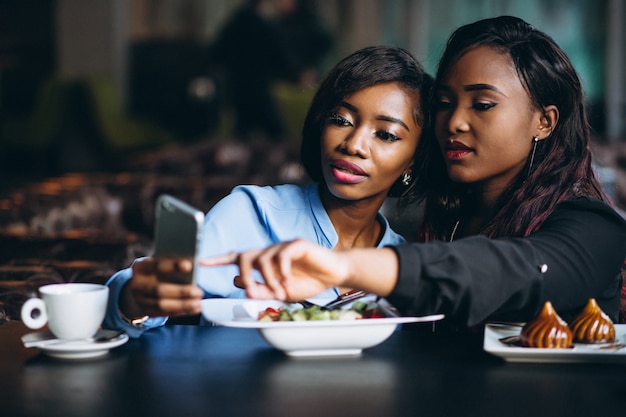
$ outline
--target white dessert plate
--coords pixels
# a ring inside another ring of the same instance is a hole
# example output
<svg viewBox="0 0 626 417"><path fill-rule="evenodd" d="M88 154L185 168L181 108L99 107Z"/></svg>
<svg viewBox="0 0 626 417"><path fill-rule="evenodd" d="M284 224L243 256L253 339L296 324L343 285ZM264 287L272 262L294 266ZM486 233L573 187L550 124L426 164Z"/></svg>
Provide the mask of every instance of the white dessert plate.
<svg viewBox="0 0 626 417"><path fill-rule="evenodd" d="M126 343L129 339L127 334L109 330L99 330L93 338L88 339L66 340L58 339L49 331L41 331L27 334L22 337L22 341L25 347L31 348L32 347L40 349L43 353L49 356L62 359L85 359L98 357L106 355L111 349L117 347Z"/></svg>
<svg viewBox="0 0 626 417"><path fill-rule="evenodd" d="M626 324L615 325L616 333L616 339L615 343L599 344L574 344L572 348L532 348L513 345L505 343L500 339L519 335L521 331L521 326L486 323L484 337L484 350L509 362L561 363L579 363L583 362L606 363L626 363Z"/></svg>
<svg viewBox="0 0 626 417"><path fill-rule="evenodd" d="M272 346L293 357L331 356L360 355L363 349L375 346L383 342L392 334L399 324L407 323L439 321L444 315L435 315L420 317L392 317L356 320L291 321L257 321L258 313L269 307L277 308L292 305L276 300L209 299L208 299L202 302L202 314L204 319L218 325L233 327L257 329L265 340Z"/></svg>

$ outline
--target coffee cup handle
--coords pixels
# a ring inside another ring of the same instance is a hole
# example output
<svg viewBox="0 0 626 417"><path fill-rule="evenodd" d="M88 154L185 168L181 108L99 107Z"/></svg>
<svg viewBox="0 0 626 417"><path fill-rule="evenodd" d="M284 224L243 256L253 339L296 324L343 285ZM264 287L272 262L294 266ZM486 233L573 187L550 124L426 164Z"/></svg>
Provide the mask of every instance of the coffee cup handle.
<svg viewBox="0 0 626 417"><path fill-rule="evenodd" d="M39 298L31 298L26 301L22 307L21 312L21 317L24 324L28 327L32 329L38 329L42 327L46 324L47 320L47 315L44 301Z"/></svg>

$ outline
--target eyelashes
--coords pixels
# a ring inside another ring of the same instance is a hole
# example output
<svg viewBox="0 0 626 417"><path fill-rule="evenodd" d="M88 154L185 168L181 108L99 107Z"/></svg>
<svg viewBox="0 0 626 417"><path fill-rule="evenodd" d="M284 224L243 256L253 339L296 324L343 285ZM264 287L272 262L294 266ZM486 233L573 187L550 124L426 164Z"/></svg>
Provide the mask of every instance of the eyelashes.
<svg viewBox="0 0 626 417"><path fill-rule="evenodd" d="M328 122L334 126L343 127L352 127L354 126L348 119L343 117L338 114L331 114L328 118ZM375 136L381 140L385 142L394 142L402 139L395 134L388 130L381 129L375 131Z"/></svg>
<svg viewBox="0 0 626 417"><path fill-rule="evenodd" d="M497 103L493 102L478 101L474 101L471 106L471 108L480 112L487 111L497 106ZM440 100L436 102L435 107L437 111L444 111L452 109L454 106L451 101L444 100Z"/></svg>
<svg viewBox="0 0 626 417"><path fill-rule="evenodd" d="M345 118L337 114L332 114L328 117L328 121L332 124L339 126L351 126L352 124Z"/></svg>
<svg viewBox="0 0 626 417"><path fill-rule="evenodd" d="M394 142L400 140L400 138L392 133L388 131L377 131L376 134L381 140L388 142Z"/></svg>
<svg viewBox="0 0 626 417"><path fill-rule="evenodd" d="M496 106L496 103L488 102L476 102L472 104L472 108L473 108L479 111L486 111Z"/></svg>

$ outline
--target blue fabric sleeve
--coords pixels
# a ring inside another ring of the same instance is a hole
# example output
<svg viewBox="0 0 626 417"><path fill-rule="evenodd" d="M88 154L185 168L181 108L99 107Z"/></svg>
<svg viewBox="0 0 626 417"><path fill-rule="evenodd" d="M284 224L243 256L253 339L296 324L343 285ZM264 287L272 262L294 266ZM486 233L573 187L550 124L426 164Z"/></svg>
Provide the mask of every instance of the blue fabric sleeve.
<svg viewBox="0 0 626 417"><path fill-rule="evenodd" d="M140 336L148 329L161 326L166 323L167 317L154 317L149 319L140 326L134 326L122 318L119 308L119 301L121 292L124 286L132 276L132 268L126 268L114 274L108 281L106 285L109 287L109 295L106 315L103 324L103 328L121 330L127 333L129 337L136 338Z"/></svg>
<svg viewBox="0 0 626 417"><path fill-rule="evenodd" d="M206 215L198 256L202 259L233 251L242 251L265 247L275 242L271 239L272 229L268 226L263 206L266 202L262 200L254 200L254 196L236 189L233 192L218 202ZM201 268L197 271L197 284L204 290L207 297L218 297L245 298L245 291L234 286L233 280L239 273L238 267L233 265L219 267Z"/></svg>

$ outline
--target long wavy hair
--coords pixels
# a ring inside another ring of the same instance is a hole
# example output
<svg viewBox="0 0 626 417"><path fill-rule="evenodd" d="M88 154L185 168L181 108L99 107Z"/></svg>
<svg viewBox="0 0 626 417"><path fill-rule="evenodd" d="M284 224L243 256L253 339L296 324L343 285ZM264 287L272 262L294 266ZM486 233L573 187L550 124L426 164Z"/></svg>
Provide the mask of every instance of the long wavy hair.
<svg viewBox="0 0 626 417"><path fill-rule="evenodd" d="M329 73L320 86L313 99L305 119L303 127L300 159L305 171L313 181L324 183L321 162L321 144L323 131L331 116L336 112L346 98L358 91L375 85L397 81L410 95L416 95L420 98L413 110L414 121L422 128L422 134L418 146L417 154L425 136L433 130L425 126L426 121L431 119L428 113L433 78L429 75L410 53L401 48L392 46L372 46L358 50L341 60ZM399 203L411 200L415 181L407 187L398 178L391 189L388 195L400 197Z"/></svg>
<svg viewBox="0 0 626 417"><path fill-rule="evenodd" d="M525 166L499 198L497 214L481 233L489 237L520 237L529 235L540 227L558 203L575 196L585 196L608 201L593 171L590 144L590 133L580 79L569 59L552 38L519 18L504 16L479 21L460 27L451 35L438 66L435 85L442 81L452 66L468 51L481 46L487 46L509 55L519 77L535 108L542 109L554 104L559 110L559 119L552 133L547 139L538 142L532 165L530 153ZM424 215L418 238L423 241L449 239L451 230L472 202L473 197L467 184L453 182L449 179L440 147L434 138L425 138L420 169L422 174L417 191L418 197L424 199Z"/></svg>

